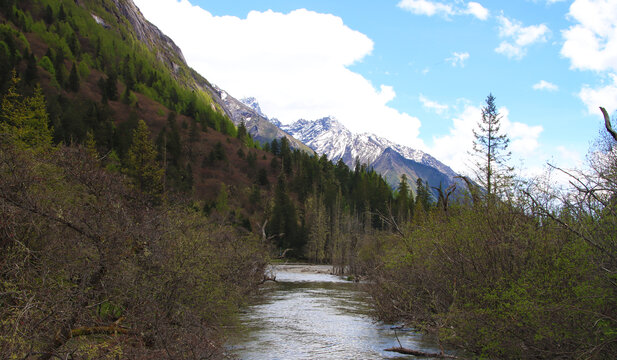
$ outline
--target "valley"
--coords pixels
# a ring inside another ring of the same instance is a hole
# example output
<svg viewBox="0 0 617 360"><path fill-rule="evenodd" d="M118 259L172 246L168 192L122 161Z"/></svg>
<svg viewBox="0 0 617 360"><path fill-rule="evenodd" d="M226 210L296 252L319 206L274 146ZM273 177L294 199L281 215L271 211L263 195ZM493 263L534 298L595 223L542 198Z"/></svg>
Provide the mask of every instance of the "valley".
<svg viewBox="0 0 617 360"><path fill-rule="evenodd" d="M0 0L0 356L5 359L159 359L395 357L384 349L398 346L392 324L415 331L399 334L402 344L421 352L476 358L610 358L617 354L617 241L616 134L605 108L602 134L591 148L588 167L577 170L552 169L567 176L571 187L559 187L550 176L523 179L509 161L510 135L500 127L505 122L493 94L488 93L473 131L473 177L461 175L432 155L370 133L354 133L333 116L284 124L262 112L257 98L238 99L189 66L179 46L145 18L132 0ZM318 272L307 274L288 264L299 261ZM228 329L247 332L230 343Z"/></svg>

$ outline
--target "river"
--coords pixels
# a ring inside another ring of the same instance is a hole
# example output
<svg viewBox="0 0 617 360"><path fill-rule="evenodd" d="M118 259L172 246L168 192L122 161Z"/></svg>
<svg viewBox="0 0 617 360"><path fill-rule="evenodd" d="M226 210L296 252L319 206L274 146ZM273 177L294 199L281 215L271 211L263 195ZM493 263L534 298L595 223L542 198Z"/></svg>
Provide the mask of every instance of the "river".
<svg viewBox="0 0 617 360"><path fill-rule="evenodd" d="M228 343L228 350L232 357L243 359L408 359L413 357L384 351L384 349L398 346L397 335L403 347L426 352L436 353L440 352L438 345L416 332L408 330L394 330L392 324L386 324L373 320L367 294L360 290L359 285L328 274L330 268L321 266L293 265L280 265L274 268L277 282L269 282L263 285L257 302L244 309L240 315L240 324Z"/></svg>

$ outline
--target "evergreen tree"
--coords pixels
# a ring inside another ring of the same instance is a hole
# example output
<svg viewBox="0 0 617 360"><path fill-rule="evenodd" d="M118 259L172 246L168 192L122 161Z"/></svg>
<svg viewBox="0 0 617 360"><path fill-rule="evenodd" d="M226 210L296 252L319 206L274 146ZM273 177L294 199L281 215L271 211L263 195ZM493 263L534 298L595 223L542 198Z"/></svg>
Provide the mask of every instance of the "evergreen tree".
<svg viewBox="0 0 617 360"><path fill-rule="evenodd" d="M267 172L264 168L260 168L258 172L258 176L257 183L262 186L268 186L269 184L269 182Z"/></svg>
<svg viewBox="0 0 617 360"><path fill-rule="evenodd" d="M282 173L278 179L274 197L274 203L271 220L268 225L269 229L269 233L277 235L277 244L279 248L284 249L292 248L299 251L302 245L298 242L297 233L298 227L295 207L289 196L287 188L287 179Z"/></svg>
<svg viewBox="0 0 617 360"><path fill-rule="evenodd" d="M244 121L243 121L238 125L237 134L237 138L244 144L246 144L246 142L248 134Z"/></svg>
<svg viewBox="0 0 617 360"><path fill-rule="evenodd" d="M432 198L430 192L430 188L427 182L425 182L419 177L416 182L416 197L415 201L416 205L416 210L420 204L422 209L426 212L430 209L432 202Z"/></svg>
<svg viewBox="0 0 617 360"><path fill-rule="evenodd" d="M75 62L73 62L71 70L68 81L68 90L75 92L78 92L80 87L80 80L79 75L77 71L77 66Z"/></svg>
<svg viewBox="0 0 617 360"><path fill-rule="evenodd" d="M481 121L477 123L477 128L473 130L474 136L473 148L475 159L475 171L478 182L486 191L487 197L490 203L492 198L501 194L508 188L511 181L513 168L508 166L507 163L511 154L508 150L509 139L506 134L501 132L501 117L497 110L495 103L495 97L490 93L486 99L486 106L482 108L482 117Z"/></svg>
<svg viewBox="0 0 617 360"><path fill-rule="evenodd" d="M126 172L133 180L135 186L143 192L152 196L158 200L163 191L163 184L162 180L164 171L156 160L157 154L156 150L150 139L150 133L146 124L143 120L139 120L137 128L133 132L132 143L128 151L126 163Z"/></svg>
<svg viewBox="0 0 617 360"><path fill-rule="evenodd" d="M47 108L44 96L40 87L36 88L33 96L29 97L25 97L18 91L17 87L19 80L13 72L11 84L1 103L0 114L0 133L2 137L8 136L8 141L27 147L46 147L51 145L52 141L52 132L48 127L48 117Z"/></svg>
<svg viewBox="0 0 617 360"><path fill-rule="evenodd" d="M53 10L50 5L47 5L45 9L44 20L47 25L52 25L50 24L54 23L55 19Z"/></svg>
<svg viewBox="0 0 617 360"><path fill-rule="evenodd" d="M58 15L58 20L61 21L66 21L67 17L63 4L61 4L59 8Z"/></svg>
<svg viewBox="0 0 617 360"><path fill-rule="evenodd" d="M402 174L397 190L396 207L397 218L401 222L409 220L410 204L410 190L406 175Z"/></svg>
<svg viewBox="0 0 617 360"><path fill-rule="evenodd" d="M111 72L111 73L105 82L105 95L108 100L114 101L118 100L117 79L117 75L115 72Z"/></svg>
<svg viewBox="0 0 617 360"><path fill-rule="evenodd" d="M34 84L37 79L38 79L38 70L37 61L35 55L31 52L27 57L27 66L25 72L24 79L27 84Z"/></svg>
<svg viewBox="0 0 617 360"><path fill-rule="evenodd" d="M271 143L270 149L271 149L272 154L277 155L279 155L280 151L280 147L279 143L277 139L273 139Z"/></svg>

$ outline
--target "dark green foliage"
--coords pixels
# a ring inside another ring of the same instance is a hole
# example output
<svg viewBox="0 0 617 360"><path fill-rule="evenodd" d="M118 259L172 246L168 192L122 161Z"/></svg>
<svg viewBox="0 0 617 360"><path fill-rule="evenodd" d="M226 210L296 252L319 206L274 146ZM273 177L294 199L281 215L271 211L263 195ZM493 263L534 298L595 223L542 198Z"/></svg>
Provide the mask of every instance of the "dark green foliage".
<svg viewBox="0 0 617 360"><path fill-rule="evenodd" d="M114 141L114 147L121 158L124 158L128 150L131 143L131 135L134 129L136 129L138 124L138 117L135 112L131 112L128 120L118 125L117 131L115 132Z"/></svg>
<svg viewBox="0 0 617 360"><path fill-rule="evenodd" d="M287 180L282 173L278 179L274 197L274 205L271 220L268 224L268 233L276 235L276 244L281 249L294 249L298 255L302 245L301 239L298 235L298 221L295 207L289 196L286 184Z"/></svg>
<svg viewBox="0 0 617 360"><path fill-rule="evenodd" d="M80 80L79 75L77 71L77 66L75 62L73 62L70 74L68 80L68 90L72 91L73 92L78 92L80 87Z"/></svg>
<svg viewBox="0 0 617 360"><path fill-rule="evenodd" d="M48 4L45 9L44 20L47 25L49 25L55 22L55 17L54 12L50 5Z"/></svg>
<svg viewBox="0 0 617 360"><path fill-rule="evenodd" d="M429 210L433 202L433 200L428 182L422 180L422 179L418 178L416 182L416 197L415 202L417 206L422 206L422 207L426 213Z"/></svg>
<svg viewBox="0 0 617 360"><path fill-rule="evenodd" d="M227 159L227 156L224 148L221 142L217 142L214 147L214 148L211 152L211 156L214 161L223 161Z"/></svg>
<svg viewBox="0 0 617 360"><path fill-rule="evenodd" d="M266 169L262 168L258 171L257 183L261 186L268 186L269 184L268 175Z"/></svg>
<svg viewBox="0 0 617 360"><path fill-rule="evenodd" d="M244 121L242 121L238 126L237 133L237 137L242 143L246 144L247 139L249 135L248 134Z"/></svg>
<svg viewBox="0 0 617 360"><path fill-rule="evenodd" d="M279 143L277 139L273 139L270 145L270 152L276 156L278 156L280 153L280 147Z"/></svg>
<svg viewBox="0 0 617 360"><path fill-rule="evenodd" d="M109 75L107 79L105 79L103 83L104 85L104 98L108 100L114 101L118 100L117 80L117 76L115 72L112 71Z"/></svg>
<svg viewBox="0 0 617 360"><path fill-rule="evenodd" d="M397 196L395 201L395 205L396 215L399 223L404 223L408 221L413 210L412 203L413 205L411 190L407 181L407 178L405 174L403 174L400 181L399 185L397 189Z"/></svg>
<svg viewBox="0 0 617 360"><path fill-rule="evenodd" d="M58 15L57 17L59 21L66 21L67 19L67 15L65 11L64 6L65 5L61 4L58 11Z"/></svg>
<svg viewBox="0 0 617 360"><path fill-rule="evenodd" d="M67 70L64 63L65 55L64 51L62 47L58 47L55 52L55 54L52 60L53 61L55 78L57 82L61 87L65 87L65 82L67 79Z"/></svg>
<svg viewBox="0 0 617 360"><path fill-rule="evenodd" d="M35 83L38 79L38 70L37 61L35 56L33 53L29 53L27 57L27 63L25 72L24 77L25 82L30 85L34 85Z"/></svg>

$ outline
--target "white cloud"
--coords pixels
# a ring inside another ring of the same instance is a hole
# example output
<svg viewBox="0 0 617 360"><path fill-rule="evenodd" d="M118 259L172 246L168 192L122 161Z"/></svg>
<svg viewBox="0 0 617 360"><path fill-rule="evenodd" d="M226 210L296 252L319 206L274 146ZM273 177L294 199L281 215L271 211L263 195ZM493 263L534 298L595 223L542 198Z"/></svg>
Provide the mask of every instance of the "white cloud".
<svg viewBox="0 0 617 360"><path fill-rule="evenodd" d="M605 107L610 111L616 110L617 104L617 53L617 2L613 0L576 0L571 4L568 17L576 23L562 32L564 42L560 54L569 59L571 69L595 71L601 80L600 85L583 85L578 95L588 108L588 113L600 116L599 106Z"/></svg>
<svg viewBox="0 0 617 360"><path fill-rule="evenodd" d="M455 12L452 6L448 4L444 4L439 2L426 0L401 0L397 6L402 9L407 10L417 15L423 15L432 16L438 14L445 16L454 15Z"/></svg>
<svg viewBox="0 0 617 360"><path fill-rule="evenodd" d="M453 52L452 57L446 58L445 60L449 62L453 67L457 67L458 66L463 67L465 66L465 62L470 56L470 54L466 52L463 53Z"/></svg>
<svg viewBox="0 0 617 360"><path fill-rule="evenodd" d="M489 10L484 7L478 2L470 2L465 5L467 6L462 7L448 3L444 3L436 1L426 0L401 0L397 6L402 9L409 11L414 14L419 15L424 15L429 16L440 15L447 18L457 15L471 15L481 20L486 20L489 16ZM460 3L460 0L455 3Z"/></svg>
<svg viewBox="0 0 617 360"><path fill-rule="evenodd" d="M433 111L438 114L442 114L448 110L449 106L446 104L441 104L435 101L430 100L424 96L425 95L419 94L419 99L423 106L424 107L428 109Z"/></svg>
<svg viewBox="0 0 617 360"><path fill-rule="evenodd" d="M481 20L485 20L488 19L489 15L489 10L484 7L479 3L475 2L470 2L467 4L467 8L465 12L466 13L472 15Z"/></svg>
<svg viewBox="0 0 617 360"><path fill-rule="evenodd" d="M533 85L533 89L536 90L556 91L558 90L558 86L554 84L544 80L541 80L541 81Z"/></svg>
<svg viewBox="0 0 617 360"><path fill-rule="evenodd" d="M452 119L452 125L448 134L433 138L433 143L430 149L430 153L434 156L450 166L456 171L464 174L471 175L471 167L473 163L470 153L473 153L473 143L474 139L473 130L481 119L481 107L471 105L467 104L462 112L457 116ZM543 130L543 126L532 126L518 122L512 122L509 118L509 112L507 108L503 107L498 110L502 117L501 121L502 127L502 131L510 138L510 144L509 148L512 152L512 157L514 162L518 159L523 159L527 158L538 149L539 145L538 139Z"/></svg>
<svg viewBox="0 0 617 360"><path fill-rule="evenodd" d="M499 31L499 35L501 38L505 38L495 50L498 53L505 55L510 58L520 59L526 55L527 49L530 45L540 42L546 42L551 30L544 24L526 26L523 26L519 20L509 19L501 14L498 18L500 24Z"/></svg>
<svg viewBox="0 0 617 360"><path fill-rule="evenodd" d="M270 11L261 12L253 11L244 18L229 16L215 16L185 0L134 0L146 17L174 40L183 51L188 63L212 82L220 86L237 98L253 96L259 99L262 110L270 116L277 118L285 124L301 118L314 119L326 116L334 116L355 132L372 132L396 142L418 148L424 148L422 141L418 139L420 120L386 105L397 95L391 86L381 85L376 86L362 76L348 69L349 65L361 61L372 52L374 42L365 35L346 26L340 17L301 9L286 13ZM377 127L373 126L377 122L381 124Z"/></svg>
<svg viewBox="0 0 617 360"><path fill-rule="evenodd" d="M578 23L561 32L565 41L560 53L571 61L571 67L575 69L599 71L617 71L617 20L617 2L613 0L577 0L572 3L568 16Z"/></svg>
<svg viewBox="0 0 617 360"><path fill-rule="evenodd" d="M584 85L578 95L587 106L589 114L601 116L601 113L599 109L600 106L605 107L608 112L611 113L617 110L617 74L611 74L609 76L612 80L612 84L609 84L595 88L593 88L588 85Z"/></svg>

